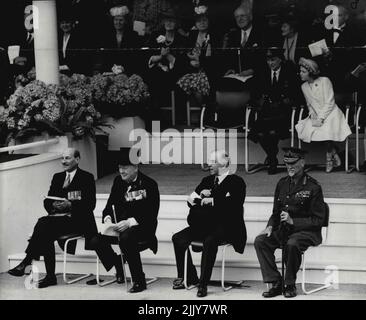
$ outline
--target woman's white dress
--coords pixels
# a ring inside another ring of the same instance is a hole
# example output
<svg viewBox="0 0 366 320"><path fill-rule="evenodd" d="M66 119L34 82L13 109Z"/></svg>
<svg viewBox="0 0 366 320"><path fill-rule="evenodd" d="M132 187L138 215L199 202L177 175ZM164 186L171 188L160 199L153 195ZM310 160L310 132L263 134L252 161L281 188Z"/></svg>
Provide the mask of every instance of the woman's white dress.
<svg viewBox="0 0 366 320"><path fill-rule="evenodd" d="M302 84L302 89L309 111L309 117L299 121L295 126L300 140L308 143L312 141L344 141L351 133L350 128L346 121L344 114L335 103L333 87L331 81L326 77L319 77L312 83L306 82ZM311 118L325 119L323 125L320 127L313 127Z"/></svg>

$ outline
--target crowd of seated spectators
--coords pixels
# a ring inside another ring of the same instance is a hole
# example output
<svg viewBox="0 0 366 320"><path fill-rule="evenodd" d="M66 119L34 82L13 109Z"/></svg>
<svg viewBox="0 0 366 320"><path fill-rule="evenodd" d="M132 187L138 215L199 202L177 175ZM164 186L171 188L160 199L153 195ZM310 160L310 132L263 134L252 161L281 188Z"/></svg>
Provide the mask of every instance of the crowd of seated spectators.
<svg viewBox="0 0 366 320"><path fill-rule="evenodd" d="M267 49L271 47L280 48L283 53L280 57L293 74L299 73L299 61L301 57L313 59L319 67L322 76L328 77L335 91L335 99L341 109L351 101L352 93L359 91L359 102L364 102L365 53L366 39L365 34L352 20L346 6L338 3L338 29L328 30L324 24L325 14L303 19L301 1L296 1L276 12L268 12L261 17L253 13L253 2L248 0L235 2L229 1L233 9L230 17L222 16L218 19L216 8L221 7L210 1L192 1L189 12L180 10L181 1L151 0L122 1L114 0L86 1L82 0L57 1L60 71L67 74L80 73L89 75L111 71L112 65L121 65L127 74L140 74L148 85L151 96L151 118L160 119L159 106L170 100L169 92L174 89L180 102L188 96L195 96L198 105L207 104L215 100L216 91L233 91L248 90L258 99L258 87L268 65ZM34 65L34 39L32 25L24 23L21 31L15 33L11 40L0 39L0 60L1 70L0 87L1 91L0 104L4 103L13 90L13 80L19 74L28 72ZM311 56L308 45L324 38L329 49L316 57ZM16 45L20 47L19 55L10 65L7 56L7 46ZM299 95L292 100L298 104L305 101L300 88L301 84L299 75L296 82L290 81L298 87L291 91ZM323 13L328 1L319 1ZM23 17L25 21L32 12L26 9ZM178 123L186 120L181 115L178 110ZM247 80L243 86L237 83L238 79ZM178 101L178 109L184 110ZM231 18L232 24L227 23Z"/></svg>

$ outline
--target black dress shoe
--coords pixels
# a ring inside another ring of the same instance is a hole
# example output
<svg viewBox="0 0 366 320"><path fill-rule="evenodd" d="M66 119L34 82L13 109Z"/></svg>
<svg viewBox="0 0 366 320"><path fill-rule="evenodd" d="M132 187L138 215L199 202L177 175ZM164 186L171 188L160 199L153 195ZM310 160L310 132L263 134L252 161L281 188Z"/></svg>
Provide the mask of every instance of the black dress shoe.
<svg viewBox="0 0 366 320"><path fill-rule="evenodd" d="M142 283L137 282L133 284L133 287L128 291L131 293L136 293L144 291L146 288L146 282L142 282Z"/></svg>
<svg viewBox="0 0 366 320"><path fill-rule="evenodd" d="M50 276L46 275L46 277L38 282L38 287L39 289L44 288L55 285L57 285L57 280L56 276Z"/></svg>
<svg viewBox="0 0 366 320"><path fill-rule="evenodd" d="M20 277L27 273L29 274L28 270L29 268L29 272L31 268L31 264L27 264L22 261L21 263L12 269L9 270L8 273L9 274L13 276Z"/></svg>
<svg viewBox="0 0 366 320"><path fill-rule="evenodd" d="M122 284L125 283L125 279L123 274L116 274L116 281L118 284Z"/></svg>
<svg viewBox="0 0 366 320"><path fill-rule="evenodd" d="M262 296L265 298L271 298L277 296L282 295L282 284L280 283L275 283L274 286L267 291L263 292Z"/></svg>
<svg viewBox="0 0 366 320"><path fill-rule="evenodd" d="M284 291L284 297L287 298L292 298L297 296L297 292L296 285L287 285Z"/></svg>
<svg viewBox="0 0 366 320"><path fill-rule="evenodd" d="M185 289L184 280L183 278L178 278L173 281L173 287L172 287L174 290ZM199 280L197 279L193 281L189 281L187 284L189 286L196 286L198 284Z"/></svg>
<svg viewBox="0 0 366 320"><path fill-rule="evenodd" d="M207 296L207 286L205 285L201 285L199 287L198 286L197 297L201 297L199 298Z"/></svg>

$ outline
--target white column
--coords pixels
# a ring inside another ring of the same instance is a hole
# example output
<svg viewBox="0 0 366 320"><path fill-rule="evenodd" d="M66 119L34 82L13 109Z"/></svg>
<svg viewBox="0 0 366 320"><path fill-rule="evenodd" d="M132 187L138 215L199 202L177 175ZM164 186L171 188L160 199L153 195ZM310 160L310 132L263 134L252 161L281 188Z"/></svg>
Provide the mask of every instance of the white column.
<svg viewBox="0 0 366 320"><path fill-rule="evenodd" d="M59 66L57 28L56 0L39 0L37 1L33 1L33 13L34 35L35 64L36 70L36 78L48 84L59 84Z"/></svg>

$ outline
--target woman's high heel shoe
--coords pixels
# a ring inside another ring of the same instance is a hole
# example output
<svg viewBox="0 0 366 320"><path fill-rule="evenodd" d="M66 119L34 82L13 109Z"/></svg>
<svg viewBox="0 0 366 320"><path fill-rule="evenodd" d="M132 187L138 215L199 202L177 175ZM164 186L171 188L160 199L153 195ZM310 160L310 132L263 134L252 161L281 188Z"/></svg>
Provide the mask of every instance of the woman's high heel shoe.
<svg viewBox="0 0 366 320"><path fill-rule="evenodd" d="M328 153L327 151L326 158L326 173L330 173L333 169L333 160L332 153Z"/></svg>
<svg viewBox="0 0 366 320"><path fill-rule="evenodd" d="M333 153L333 165L335 168L340 167L342 163L340 158L338 154L337 153Z"/></svg>

